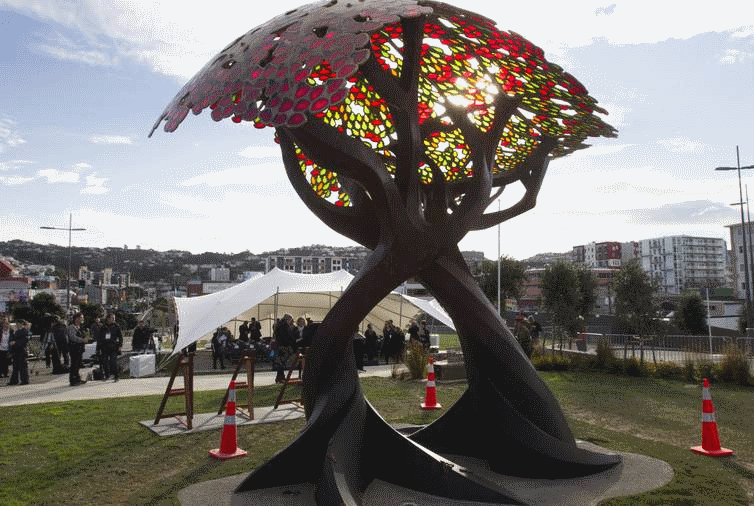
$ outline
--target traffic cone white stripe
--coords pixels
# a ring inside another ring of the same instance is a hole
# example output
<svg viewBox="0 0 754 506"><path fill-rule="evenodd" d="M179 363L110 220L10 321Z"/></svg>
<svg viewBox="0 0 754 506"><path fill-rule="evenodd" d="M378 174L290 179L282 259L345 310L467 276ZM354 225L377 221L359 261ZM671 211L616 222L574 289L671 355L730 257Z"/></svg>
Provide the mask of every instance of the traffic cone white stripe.
<svg viewBox="0 0 754 506"><path fill-rule="evenodd" d="M212 457L223 460L229 459L234 457L245 456L247 452L237 447L237 436L235 414L235 382L231 381L229 388L229 392L228 401L226 405L226 414L224 418L224 422L220 448L208 451Z"/></svg>
<svg viewBox="0 0 754 506"><path fill-rule="evenodd" d="M702 416L702 445L690 448L692 452L707 456L716 457L728 456L734 454L733 450L721 447L715 417L714 408L709 388L709 383L706 377L703 381L702 399L703 397Z"/></svg>
<svg viewBox="0 0 754 506"><path fill-rule="evenodd" d="M434 375L433 358L430 354L427 368L428 372L426 387L425 401L421 405L421 409L440 409L441 405L437 401L436 396L435 373Z"/></svg>

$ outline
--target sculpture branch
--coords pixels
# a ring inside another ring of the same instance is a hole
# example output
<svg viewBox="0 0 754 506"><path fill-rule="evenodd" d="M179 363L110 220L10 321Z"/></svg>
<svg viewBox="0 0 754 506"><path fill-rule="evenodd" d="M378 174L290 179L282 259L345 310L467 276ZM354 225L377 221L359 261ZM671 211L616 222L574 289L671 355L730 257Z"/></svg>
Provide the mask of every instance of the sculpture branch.
<svg viewBox="0 0 754 506"><path fill-rule="evenodd" d="M282 150L284 165L289 179L294 189L307 207L322 221L332 229L369 249L375 249L379 239L379 226L375 219L376 211L371 200L363 189L356 184L351 184L348 189L353 205L349 207L337 207L329 203L316 194L301 170L295 154L295 143L293 137L288 130L281 128L278 133Z"/></svg>
<svg viewBox="0 0 754 506"><path fill-rule="evenodd" d="M401 86L406 92L415 96L418 89L420 70L420 59L421 45L425 20L424 16L413 18L403 18L401 21L403 32L403 57L400 80Z"/></svg>
<svg viewBox="0 0 754 506"><path fill-rule="evenodd" d="M482 230L506 221L531 209L536 205L536 201L549 161L548 154L557 145L557 141L553 138L545 136L535 150L524 163L523 169L525 173L520 179L526 190L525 194L519 202L504 210L480 216L478 221L471 226L470 230Z"/></svg>
<svg viewBox="0 0 754 506"><path fill-rule="evenodd" d="M323 166L332 167L337 173L342 174L361 185L370 196L377 208L396 209L397 189L381 158L361 141L344 134L323 122L312 119L303 126L287 130L297 143L314 161Z"/></svg>
<svg viewBox="0 0 754 506"><path fill-rule="evenodd" d="M495 98L494 105L495 112L493 121L491 126L485 135L485 157L492 162L495 158L495 152L506 125L522 100L522 96L516 96L512 97L499 92Z"/></svg>
<svg viewBox="0 0 754 506"><path fill-rule="evenodd" d="M449 201L445 176L441 170L431 158L424 156L423 162L432 169L432 182L428 185L420 185L424 195L425 211L425 219L433 224L437 224L447 219L447 210L450 206L454 210L456 207L454 201Z"/></svg>
<svg viewBox="0 0 754 506"><path fill-rule="evenodd" d="M416 18L402 18L403 36L403 60L401 68L401 85L407 96L407 107L402 109L396 117L396 128L398 136L399 147L396 151L398 162L396 171L399 189L401 189L409 219L416 219L423 217L425 221L430 221L421 211L421 200L420 181L418 168L424 152L423 139L419 125L419 85L421 44L424 30L425 18L423 16ZM416 222L415 226L421 226L421 222Z"/></svg>
<svg viewBox="0 0 754 506"><path fill-rule="evenodd" d="M503 192L505 188L504 184L503 186L499 186L495 192L495 193L490 196L487 201L487 206L488 206L498 198ZM494 182L493 185L494 187Z"/></svg>

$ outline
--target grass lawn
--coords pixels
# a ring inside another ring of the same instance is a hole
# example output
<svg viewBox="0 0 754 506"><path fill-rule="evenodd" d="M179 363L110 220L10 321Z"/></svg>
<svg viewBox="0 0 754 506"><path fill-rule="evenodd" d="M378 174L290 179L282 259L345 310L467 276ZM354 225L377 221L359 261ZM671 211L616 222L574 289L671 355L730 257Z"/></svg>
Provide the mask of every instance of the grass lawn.
<svg viewBox="0 0 754 506"><path fill-rule="evenodd" d="M167 438L157 437L136 422L153 418L162 396L135 397L0 408L0 505L177 505L176 492L189 484L250 471L287 444L303 425L303 420L238 428L238 445L249 452L249 457L222 462L209 458L206 452L219 445L220 430ZM754 505L754 390L718 384L711 387L722 445L737 451L734 460L716 460L692 454L687 448L701 443L701 387L649 378L627 378L595 373L541 373L562 404L577 437L611 449L644 454L667 461L675 470L675 479L666 487L637 497L609 500L602 504L611 506L626 505ZM367 396L389 422L427 423L442 413L417 409L424 396L424 383L367 377L361 382ZM216 411L224 391L195 393L196 412ZM453 403L465 389L465 384L439 384L438 397L445 407ZM255 399L258 406L272 405L278 389L274 387L257 388Z"/></svg>

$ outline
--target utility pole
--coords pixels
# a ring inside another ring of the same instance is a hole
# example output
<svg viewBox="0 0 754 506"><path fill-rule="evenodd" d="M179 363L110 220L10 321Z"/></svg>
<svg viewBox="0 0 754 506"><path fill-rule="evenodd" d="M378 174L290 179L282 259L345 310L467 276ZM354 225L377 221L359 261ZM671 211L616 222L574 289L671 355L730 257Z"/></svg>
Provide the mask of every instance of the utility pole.
<svg viewBox="0 0 754 506"><path fill-rule="evenodd" d="M741 169L753 169L754 165L741 167L740 160L739 147L736 145L737 167L718 167L714 170L728 171L729 170L736 170L738 175L740 212L741 222L741 230L743 242L743 246L742 251L744 259L744 281L746 302L747 326L752 322L747 321L752 315L751 285L750 280L749 260L747 242L751 242L751 237L746 238L747 230L744 219L743 198L743 190L741 180ZM748 246L751 247L750 243Z"/></svg>
<svg viewBox="0 0 754 506"><path fill-rule="evenodd" d="M40 229L49 230L67 230L69 235L68 254L68 267L66 289L66 314L70 316L70 292L71 278L72 256L72 231L83 231L87 229L83 228L72 228L72 212L69 215L69 226L66 228L59 227L41 226Z"/></svg>

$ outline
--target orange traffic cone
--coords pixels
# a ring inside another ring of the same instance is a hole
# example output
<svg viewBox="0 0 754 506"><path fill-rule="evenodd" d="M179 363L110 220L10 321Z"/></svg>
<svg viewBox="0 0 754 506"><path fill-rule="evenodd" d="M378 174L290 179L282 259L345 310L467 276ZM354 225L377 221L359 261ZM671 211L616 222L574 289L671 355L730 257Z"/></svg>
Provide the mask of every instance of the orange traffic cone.
<svg viewBox="0 0 754 506"><path fill-rule="evenodd" d="M235 415L236 403L235 382L231 381L229 388L229 392L221 441L220 448L209 451L210 456L223 460L247 455L246 451L242 450L237 447L237 435Z"/></svg>
<svg viewBox="0 0 754 506"><path fill-rule="evenodd" d="M425 401L421 404L421 408L427 410L436 409L440 409L442 406L437 402L436 393L435 376L433 364L434 363L433 356L430 354L428 365L428 375L426 389Z"/></svg>
<svg viewBox="0 0 754 506"><path fill-rule="evenodd" d="M732 455L735 451L725 448L721 448L717 427L715 419L714 408L709 390L709 384L708 379L704 378L702 397L703 401L702 422L702 446L691 447L691 451L703 455L714 457L719 457Z"/></svg>

